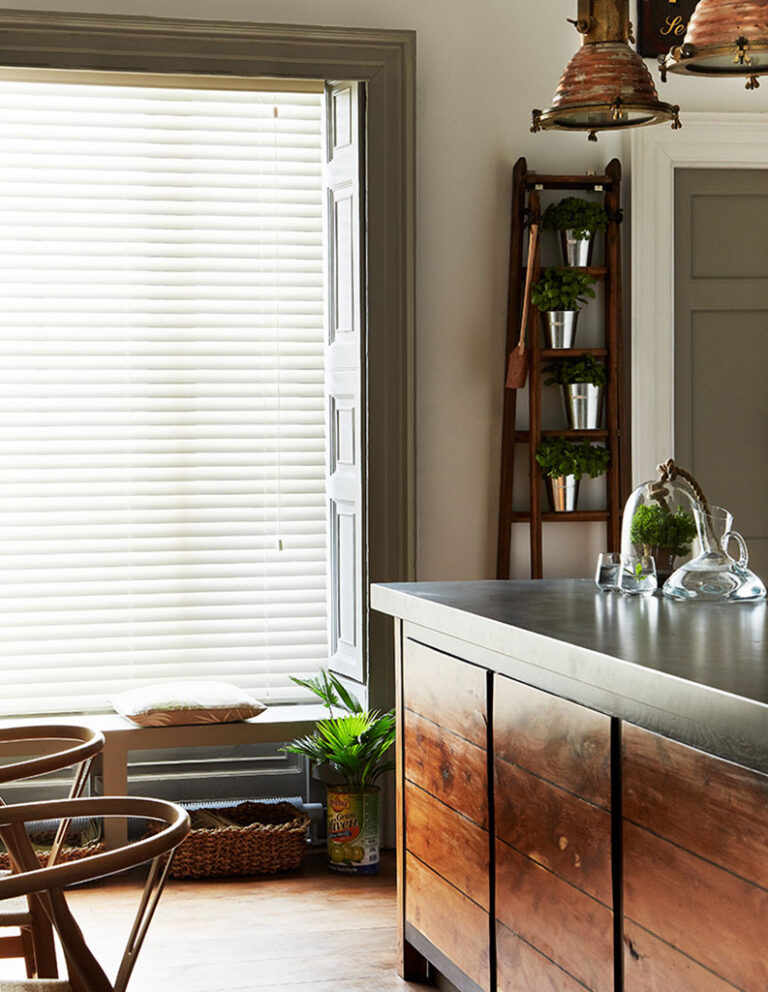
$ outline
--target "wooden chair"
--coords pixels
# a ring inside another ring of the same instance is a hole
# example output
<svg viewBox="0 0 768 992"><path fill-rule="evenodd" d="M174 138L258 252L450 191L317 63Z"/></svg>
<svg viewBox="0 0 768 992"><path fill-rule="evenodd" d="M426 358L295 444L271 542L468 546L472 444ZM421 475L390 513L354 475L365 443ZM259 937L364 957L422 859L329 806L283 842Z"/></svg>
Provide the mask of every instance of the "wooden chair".
<svg viewBox="0 0 768 992"><path fill-rule="evenodd" d="M0 878L0 899L36 894L61 941L69 977L58 982L36 979L0 981L0 992L124 992L162 891L173 851L186 837L190 828L189 815L180 806L161 800L127 797L74 799L0 807L0 836L19 871ZM65 886L93 880L147 863L150 867L138 909L114 983L110 982L101 966L89 949L81 930L71 913L63 890ZM68 819L81 816L92 817L111 816L134 817L161 822L158 832L115 850L63 864L40 867L25 828L31 822L52 818Z"/></svg>
<svg viewBox="0 0 768 992"><path fill-rule="evenodd" d="M58 723L0 727L0 758L18 756L20 760L0 765L0 786L72 767L75 771L68 798L78 798L87 779L93 759L104 747L103 733L85 727ZM57 970L52 927L37 897L32 895L0 902L0 929L18 929L18 935L0 936L0 958L23 957L28 977L56 978ZM58 855L70 822L61 821L55 836L48 863L53 865Z"/></svg>

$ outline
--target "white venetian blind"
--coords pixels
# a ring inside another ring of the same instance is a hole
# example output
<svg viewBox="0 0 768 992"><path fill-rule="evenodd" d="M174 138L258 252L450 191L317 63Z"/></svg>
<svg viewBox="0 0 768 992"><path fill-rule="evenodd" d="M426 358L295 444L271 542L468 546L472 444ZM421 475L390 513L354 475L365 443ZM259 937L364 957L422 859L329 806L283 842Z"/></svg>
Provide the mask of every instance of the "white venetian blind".
<svg viewBox="0 0 768 992"><path fill-rule="evenodd" d="M77 712L105 708L108 695L131 686L172 678L213 678L235 682L271 703L300 698L288 676L314 673L327 661L321 200L322 94L1 82L0 95L0 713Z"/></svg>

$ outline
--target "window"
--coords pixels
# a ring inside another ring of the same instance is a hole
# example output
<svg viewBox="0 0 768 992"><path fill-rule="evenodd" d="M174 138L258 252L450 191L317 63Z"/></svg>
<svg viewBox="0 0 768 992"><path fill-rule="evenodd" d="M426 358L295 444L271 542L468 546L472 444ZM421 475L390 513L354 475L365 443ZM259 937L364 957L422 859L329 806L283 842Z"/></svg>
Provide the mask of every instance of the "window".
<svg viewBox="0 0 768 992"><path fill-rule="evenodd" d="M5 713L66 712L104 708L108 696L134 682L211 676L236 682L272 703L298 698L289 676L314 672L328 660L322 214L322 94L5 82L0 85L0 506L0 706Z"/></svg>

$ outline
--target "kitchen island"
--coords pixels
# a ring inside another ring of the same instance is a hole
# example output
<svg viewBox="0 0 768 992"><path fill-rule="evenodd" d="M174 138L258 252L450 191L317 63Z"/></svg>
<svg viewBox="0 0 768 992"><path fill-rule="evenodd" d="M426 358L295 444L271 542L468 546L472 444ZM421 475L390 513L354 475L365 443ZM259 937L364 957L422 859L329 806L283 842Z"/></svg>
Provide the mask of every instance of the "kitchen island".
<svg viewBox="0 0 768 992"><path fill-rule="evenodd" d="M657 597L643 601L600 592L590 580L534 582L414 583L372 587L372 606L395 617L398 708L399 892L403 975L416 978L435 968L466 992L579 992L726 992L733 989L764 992L768 987L768 664L766 604L678 604Z"/></svg>

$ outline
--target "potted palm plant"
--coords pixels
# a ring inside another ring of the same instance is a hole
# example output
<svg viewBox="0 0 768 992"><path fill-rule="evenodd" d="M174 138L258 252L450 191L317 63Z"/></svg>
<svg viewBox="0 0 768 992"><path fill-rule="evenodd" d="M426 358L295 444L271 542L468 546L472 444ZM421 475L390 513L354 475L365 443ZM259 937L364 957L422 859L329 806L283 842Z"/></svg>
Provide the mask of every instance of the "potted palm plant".
<svg viewBox="0 0 768 992"><path fill-rule="evenodd" d="M595 429L599 427L602 404L603 388L607 382L607 372L605 364L597 360L592 355L586 354L575 358L567 358L550 364L544 370L549 374L544 384L561 386L565 412L568 427L572 429Z"/></svg>
<svg viewBox="0 0 768 992"><path fill-rule="evenodd" d="M589 273L569 268L550 267L546 269L543 277L531 287L531 303L545 315L548 343L550 348L572 348L574 343L577 320L579 311L588 298L595 298L595 291L591 288L596 279Z"/></svg>
<svg viewBox="0 0 768 992"><path fill-rule="evenodd" d="M610 451L605 447L593 445L586 439L578 444L560 436L544 437L537 448L535 457L544 474L551 511L569 512L577 509L579 482L585 473L594 479L606 472L610 459Z"/></svg>
<svg viewBox="0 0 768 992"><path fill-rule="evenodd" d="M323 670L318 676L308 679L292 678L293 682L308 689L322 700L329 712L328 718L318 721L313 733L289 743L283 750L306 757L314 768L322 768L334 784L327 784L328 870L349 874L372 874L379 870L380 825L379 812L380 789L374 784L382 774L394 768L394 760L388 756L395 739L395 710L383 713L363 709L358 699L331 673Z"/></svg>
<svg viewBox="0 0 768 992"><path fill-rule="evenodd" d="M608 217L602 205L579 197L567 197L549 206L542 217L542 225L545 230L552 230L560 232L564 263L570 266L587 266L591 265L595 234L599 231L605 231L608 224Z"/></svg>

